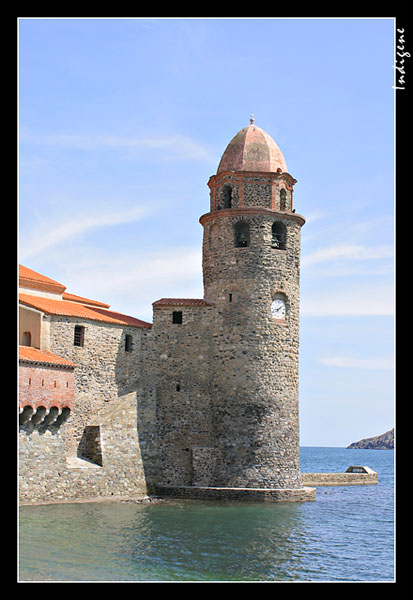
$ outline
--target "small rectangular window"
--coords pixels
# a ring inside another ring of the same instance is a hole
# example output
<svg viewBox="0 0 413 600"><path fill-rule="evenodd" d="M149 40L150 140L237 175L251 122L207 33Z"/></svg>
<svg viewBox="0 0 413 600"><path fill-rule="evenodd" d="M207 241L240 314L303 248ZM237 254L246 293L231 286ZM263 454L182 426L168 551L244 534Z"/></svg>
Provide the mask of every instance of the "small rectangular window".
<svg viewBox="0 0 413 600"><path fill-rule="evenodd" d="M182 311L173 311L172 316L172 323L175 324L182 324Z"/></svg>
<svg viewBox="0 0 413 600"><path fill-rule="evenodd" d="M132 339L133 341L132 335L126 334L125 337L125 352L131 352L132 350Z"/></svg>
<svg viewBox="0 0 413 600"><path fill-rule="evenodd" d="M229 302L232 302L232 297L233 297L232 293L229 293L229 297L228 298Z"/></svg>
<svg viewBox="0 0 413 600"><path fill-rule="evenodd" d="M84 345L84 328L85 327L76 325L74 329L74 345L77 346L83 347Z"/></svg>

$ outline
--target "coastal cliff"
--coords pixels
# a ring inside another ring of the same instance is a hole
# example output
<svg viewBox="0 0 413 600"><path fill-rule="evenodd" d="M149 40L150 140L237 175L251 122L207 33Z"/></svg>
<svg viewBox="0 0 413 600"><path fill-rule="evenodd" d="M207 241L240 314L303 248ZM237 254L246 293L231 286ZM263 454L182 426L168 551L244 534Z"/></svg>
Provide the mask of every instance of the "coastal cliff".
<svg viewBox="0 0 413 600"><path fill-rule="evenodd" d="M394 428L380 435L373 437L363 439L357 442L352 443L346 448L357 449L394 449Z"/></svg>

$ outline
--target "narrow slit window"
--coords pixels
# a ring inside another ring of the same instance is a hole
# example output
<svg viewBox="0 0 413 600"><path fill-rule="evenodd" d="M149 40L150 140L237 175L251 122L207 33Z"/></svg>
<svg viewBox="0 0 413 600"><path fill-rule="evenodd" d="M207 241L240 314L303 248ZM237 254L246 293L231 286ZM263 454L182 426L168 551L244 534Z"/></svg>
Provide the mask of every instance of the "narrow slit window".
<svg viewBox="0 0 413 600"><path fill-rule="evenodd" d="M287 204L287 196L286 191L285 189L281 189L280 194L280 210L283 211L287 210L286 206Z"/></svg>
<svg viewBox="0 0 413 600"><path fill-rule="evenodd" d="M133 340L132 335L128 334L127 334L125 336L125 352L131 352L132 350Z"/></svg>
<svg viewBox="0 0 413 600"><path fill-rule="evenodd" d="M222 191L223 208L225 209L232 208L232 187L228 184L227 184L223 186Z"/></svg>
<svg viewBox="0 0 413 600"><path fill-rule="evenodd" d="M85 327L76 325L74 329L74 345L76 346L83 347L84 345L84 328Z"/></svg>

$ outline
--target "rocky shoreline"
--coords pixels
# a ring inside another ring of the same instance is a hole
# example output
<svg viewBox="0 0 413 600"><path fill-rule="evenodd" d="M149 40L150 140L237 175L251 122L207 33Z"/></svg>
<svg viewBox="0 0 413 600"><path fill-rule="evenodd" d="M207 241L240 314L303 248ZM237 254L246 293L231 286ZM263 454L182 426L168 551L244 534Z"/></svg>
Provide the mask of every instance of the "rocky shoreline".
<svg viewBox="0 0 413 600"><path fill-rule="evenodd" d="M351 443L347 448L354 449L394 449L394 428L380 435L360 440L360 441Z"/></svg>

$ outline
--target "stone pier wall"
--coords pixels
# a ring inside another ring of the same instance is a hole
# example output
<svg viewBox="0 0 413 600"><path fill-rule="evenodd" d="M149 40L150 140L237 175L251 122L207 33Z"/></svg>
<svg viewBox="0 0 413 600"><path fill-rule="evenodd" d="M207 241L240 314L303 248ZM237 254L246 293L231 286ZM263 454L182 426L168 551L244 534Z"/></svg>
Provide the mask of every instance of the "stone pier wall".
<svg viewBox="0 0 413 600"><path fill-rule="evenodd" d="M348 485L355 485L378 484L378 477L376 472L368 473L345 473L301 473L301 478L303 485L316 487L321 486Z"/></svg>

